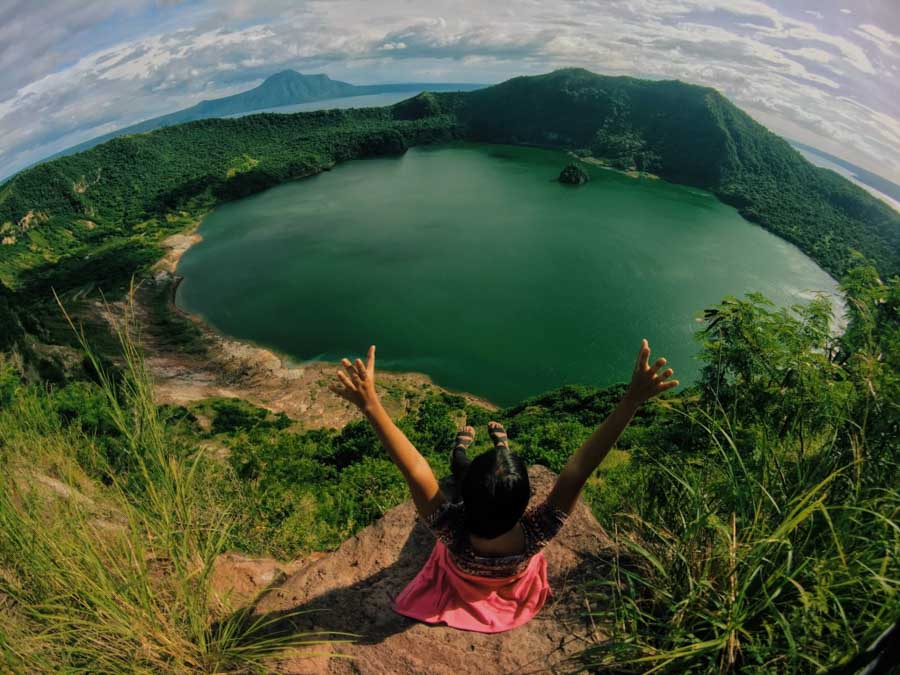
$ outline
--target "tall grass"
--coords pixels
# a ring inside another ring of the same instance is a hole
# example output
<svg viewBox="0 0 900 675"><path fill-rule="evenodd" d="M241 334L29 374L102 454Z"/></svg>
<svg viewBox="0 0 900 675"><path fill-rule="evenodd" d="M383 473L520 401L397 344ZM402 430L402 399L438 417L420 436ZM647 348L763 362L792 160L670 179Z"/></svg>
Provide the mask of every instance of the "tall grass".
<svg viewBox="0 0 900 675"><path fill-rule="evenodd" d="M594 620L609 625L610 638L582 655L588 668L612 667L638 672L820 672L867 648L900 614L900 493L887 479L881 488L860 489L856 483L857 462L840 465L842 454L835 452L833 437L824 436L801 454L789 438L769 442L751 458L741 451L724 414L713 419L695 412L693 422L706 430L711 453L702 462L658 458L651 472L653 485L642 486L666 498L639 500L634 512L618 516L612 528L620 553L589 593Z"/></svg>
<svg viewBox="0 0 900 675"><path fill-rule="evenodd" d="M84 473L84 463L102 467L106 458L77 427L63 427L40 389L21 387L0 411L0 667L22 672L210 672L263 670L266 659L284 650L321 641L322 635L273 633L265 621L240 612L220 617L209 583L214 561L226 545L232 517L204 480L205 459L196 448L179 446L160 418L147 372L127 316L117 327L123 356L121 371L113 375L82 342L109 402L109 410L129 456L128 476L105 470L108 485L99 485Z"/></svg>

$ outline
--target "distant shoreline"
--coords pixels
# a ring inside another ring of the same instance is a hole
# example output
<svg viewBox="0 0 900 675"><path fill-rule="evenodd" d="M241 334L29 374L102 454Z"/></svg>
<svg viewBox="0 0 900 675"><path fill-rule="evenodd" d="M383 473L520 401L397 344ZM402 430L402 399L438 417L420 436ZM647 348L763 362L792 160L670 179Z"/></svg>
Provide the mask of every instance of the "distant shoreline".
<svg viewBox="0 0 900 675"><path fill-rule="evenodd" d="M644 178L654 180L662 180L661 177L650 172L635 170L625 170L610 166L602 159L591 156L580 156L573 151L568 151L567 155L576 160L604 170L612 171L635 179Z"/></svg>
<svg viewBox="0 0 900 675"><path fill-rule="evenodd" d="M900 185L833 155L812 146L796 141L789 141L792 147L803 155L805 159L819 168L823 168L833 171L862 188L874 197L885 203L896 211L900 213Z"/></svg>

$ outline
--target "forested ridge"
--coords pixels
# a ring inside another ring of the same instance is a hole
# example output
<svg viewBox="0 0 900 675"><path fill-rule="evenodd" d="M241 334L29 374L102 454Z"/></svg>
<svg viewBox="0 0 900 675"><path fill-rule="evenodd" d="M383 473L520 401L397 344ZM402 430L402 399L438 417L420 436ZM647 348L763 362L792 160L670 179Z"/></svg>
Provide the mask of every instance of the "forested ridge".
<svg viewBox="0 0 900 675"><path fill-rule="evenodd" d="M785 141L760 125L715 90L674 81L653 82L626 77L606 77L575 68L534 77L519 77L489 88L463 94L436 94L443 108L451 108L466 127L468 138L490 142L521 143L563 147L601 158L616 168L644 170L671 181L708 189L749 219L795 244L837 278L846 271L851 249L862 252L887 276L900 271L900 214L831 170L814 167Z"/></svg>
<svg viewBox="0 0 900 675"><path fill-rule="evenodd" d="M245 118L204 120L113 140L91 150L45 163L16 176L0 189L0 224L6 244L0 248L0 281L25 290L37 288L51 278L58 288L93 280L91 271L75 272L87 266L103 274L102 266L83 258L115 243L127 243L132 250L154 245L161 235L184 229L186 219L197 218L219 202L244 196L288 180L315 174L344 159L404 152L409 145L450 139L454 123L446 114L415 121L394 120L390 107L385 109L337 110L290 115L263 114Z"/></svg>
<svg viewBox="0 0 900 675"><path fill-rule="evenodd" d="M54 278L57 287L91 278L72 269L86 265L73 261L127 237L130 248L152 245L161 235L178 229L216 204L320 171L344 159L402 152L409 146L460 138L491 142L536 144L564 148L591 155L618 168L652 172L670 180L704 188L737 207L743 215L797 245L833 275L843 275L852 250L860 251L887 277L900 270L900 214L837 174L811 165L784 141L759 125L714 90L681 83L606 77L580 70L562 70L543 76L518 78L474 92L424 94L391 107L204 120L113 140L88 151L39 165L14 177L0 188L0 281L13 288L27 288Z"/></svg>

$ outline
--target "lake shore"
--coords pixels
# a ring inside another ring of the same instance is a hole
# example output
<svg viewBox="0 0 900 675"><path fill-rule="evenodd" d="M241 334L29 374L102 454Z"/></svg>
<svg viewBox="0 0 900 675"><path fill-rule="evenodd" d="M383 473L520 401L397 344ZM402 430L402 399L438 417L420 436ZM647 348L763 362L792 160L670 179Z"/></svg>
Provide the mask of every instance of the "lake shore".
<svg viewBox="0 0 900 675"><path fill-rule="evenodd" d="M339 364L311 361L296 363L272 350L222 334L198 317L176 306L175 295L181 278L177 273L179 261L189 248L203 239L197 232L199 222L187 231L171 236L160 242L166 253L151 270L151 275L141 281L132 297L134 314L142 329L141 339L148 368L154 380L159 404L186 405L213 397L241 398L277 413L282 411L305 428L331 427L338 428L359 417L359 413L348 403L328 390ZM437 385L424 373L394 372L380 370L378 382L385 407L394 415L402 415L424 395L438 391L460 395L467 401L492 410L498 406L482 398L467 393L451 392ZM189 344L172 343L171 334L173 323L190 335Z"/></svg>
<svg viewBox="0 0 900 675"><path fill-rule="evenodd" d="M591 156L581 156L572 151L568 151L568 155L577 161L585 163L591 166L605 170L611 171L633 178L644 178L652 180L661 180L660 176L649 172L636 170L627 170L621 169L611 166L601 159Z"/></svg>
<svg viewBox="0 0 900 675"><path fill-rule="evenodd" d="M208 298L231 297L224 312L206 314L208 306L191 302L188 306L202 309L204 316L195 315L178 307L175 300L182 278L178 270L183 257L202 238L198 231L203 215L184 230L160 242L164 252L136 293L136 311L144 325L148 364L156 380L161 403L184 404L215 396L244 398L276 412L284 412L305 426L341 427L357 413L328 389L338 363L311 361L297 364L287 355L304 336L304 323L290 325L292 339L276 343L279 348L263 347L247 339L237 339L229 335L259 335L251 329L253 316L242 316L238 322L232 319L240 302L257 308L261 299L248 292L248 282L257 287L267 270L249 267L244 247L233 248L231 258L216 249L218 233L224 229L210 226L208 246L217 251L211 266L197 273L192 255L188 272L193 286L181 290L195 292L193 282L206 283ZM387 407L400 415L411 405L409 395L432 390L448 391L417 370L427 368L420 363L408 362L399 366L404 372L383 371L380 381ZM306 284L289 292L290 302L299 302L315 315L317 306L327 318L317 327L326 331L347 325L351 318L327 311L335 305L322 306L319 285L325 271L306 264L290 274L291 279L306 275ZM248 270L249 277L229 276L236 281L232 288L209 282L223 269ZM380 313L356 321L359 333L353 341L365 346L370 327L380 321ZM497 400L511 403L534 393L534 389L520 388L509 396L486 394ZM578 380L570 373L544 384L542 390ZM568 354L597 335L589 335L573 347L568 342L557 353ZM669 349L687 342L690 335L670 337ZM486 399L461 393L467 400L494 408ZM494 364L498 351L494 348L483 357L482 363ZM271 191L270 198L285 200L286 187ZM453 349L455 342L446 340L438 348L441 355ZM475 379L468 385L465 377L453 381L457 387L477 387ZM441 341L427 327L420 339ZM306 346L307 353L321 348L322 338ZM521 315L529 314L531 301L518 308ZM568 296L544 306L564 306ZM692 310L690 305L681 308L679 316L688 316ZM490 391L491 382L481 382L481 391ZM361 221L358 214L349 214L348 219L355 223ZM635 185L638 181L616 179L624 185ZM420 307L413 307L408 315L419 316ZM557 316L557 325L565 324L565 314ZM657 189L648 181L640 190ZM323 183L316 192L327 191L328 184ZM543 173L534 180L544 186ZM544 164L555 166L556 156ZM602 373L593 380L605 382ZM840 312L833 329L841 324ZM624 173L609 167L610 174ZM442 304L439 298L428 308ZM339 330L333 339L342 340ZM624 354L624 349L607 350ZM214 328L205 316L221 328ZM206 255L207 247L196 254ZM676 301L690 294L681 294Z"/></svg>

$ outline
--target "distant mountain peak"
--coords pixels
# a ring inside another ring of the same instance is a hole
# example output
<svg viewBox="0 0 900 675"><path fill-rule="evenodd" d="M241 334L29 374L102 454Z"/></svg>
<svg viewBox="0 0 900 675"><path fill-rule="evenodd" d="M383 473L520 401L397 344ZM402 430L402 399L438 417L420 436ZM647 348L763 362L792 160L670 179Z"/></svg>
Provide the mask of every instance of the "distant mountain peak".
<svg viewBox="0 0 900 675"><path fill-rule="evenodd" d="M83 151L116 137L128 134L142 133L155 129L202 119L245 114L250 112L331 99L389 92L409 92L414 95L425 89L435 89L440 91L476 89L483 85L443 83L406 83L363 85L355 85L330 78L324 73L304 74L292 69L285 69L268 76L261 84L249 90L221 98L203 100L190 107L137 123L100 136L62 151L48 159Z"/></svg>
<svg viewBox="0 0 900 675"><path fill-rule="evenodd" d="M315 81L319 82L334 81L327 75L322 73L316 74L304 74L291 69L286 69L271 75L264 80L263 85L271 83L280 83L294 81Z"/></svg>

